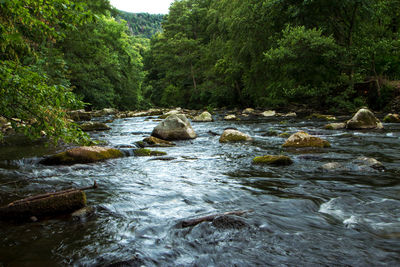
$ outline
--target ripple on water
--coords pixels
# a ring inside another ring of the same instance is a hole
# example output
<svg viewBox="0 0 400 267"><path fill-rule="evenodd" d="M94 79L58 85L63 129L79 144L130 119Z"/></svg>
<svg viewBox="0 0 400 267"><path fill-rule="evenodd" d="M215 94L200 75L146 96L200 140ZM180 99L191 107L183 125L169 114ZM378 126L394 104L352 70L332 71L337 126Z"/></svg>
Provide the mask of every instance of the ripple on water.
<svg viewBox="0 0 400 267"><path fill-rule="evenodd" d="M87 192L88 204L96 209L94 215L82 220L76 220L66 217L29 224L17 225L0 222L0 265L23 265L27 263L44 263L41 265L104 265L120 261L128 261L136 257L146 266L252 266L279 265L330 266L345 265L356 266L399 265L398 248L400 244L399 198L400 188L399 171L400 163L399 143L400 127L391 125L388 130L369 132L328 131L323 129L323 122L295 119L280 124L281 118L232 122L197 123L192 125L200 137L194 140L176 142L176 147L158 149L177 159L169 161L150 160L144 157L128 157L92 164L53 167L38 165L40 157L0 162L0 183L13 182L0 187L0 200L4 203L17 199L10 192L26 195L63 188L89 186L96 180L99 185L98 189ZM111 147L131 145L149 135L157 123L143 118L116 119L108 132L92 133L95 138L104 138ZM282 149L285 138L277 136L268 136L272 129L278 133L294 133L301 130L326 138L333 144L331 148L318 151L293 151ZM210 221L189 228L176 227L182 219L194 218L233 210L254 210L241 217L249 227L239 228L218 228ZM335 161L345 163L361 156L375 157L387 167L387 172L321 172L318 168L325 163ZM210 135L209 131L219 133L228 127L233 127L254 137L255 141L247 143L219 144L219 136ZM293 158L294 164L287 167L261 166L251 164L254 156L283 153Z"/></svg>

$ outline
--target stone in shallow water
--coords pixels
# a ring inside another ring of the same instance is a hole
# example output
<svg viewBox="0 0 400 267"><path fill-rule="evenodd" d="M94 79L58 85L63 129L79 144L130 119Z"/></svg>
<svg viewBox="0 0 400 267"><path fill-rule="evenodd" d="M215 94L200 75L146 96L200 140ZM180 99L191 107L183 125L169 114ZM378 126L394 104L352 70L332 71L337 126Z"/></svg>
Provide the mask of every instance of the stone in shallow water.
<svg viewBox="0 0 400 267"><path fill-rule="evenodd" d="M123 152L119 150L114 148L94 146L83 146L68 150L46 158L39 162L42 164L47 165L70 165L80 163L91 163L103 160L122 157L124 156Z"/></svg>
<svg viewBox="0 0 400 267"><path fill-rule="evenodd" d="M151 134L153 136L165 140L182 140L193 139L197 137L196 133L190 124L185 115L181 114L175 115L170 115L163 121L154 128Z"/></svg>
<svg viewBox="0 0 400 267"><path fill-rule="evenodd" d="M348 121L347 122L346 128L349 129L353 130L362 129L383 129L383 125L382 124L369 109L365 108L361 108L353 117L353 118Z"/></svg>
<svg viewBox="0 0 400 267"><path fill-rule="evenodd" d="M221 136L219 140L219 142L224 143L231 142L246 141L250 141L253 139L248 135L243 133L237 130L231 129L226 129Z"/></svg>
<svg viewBox="0 0 400 267"><path fill-rule="evenodd" d="M293 163L293 162L288 156L280 155L264 155L266 156L256 157L253 159L253 163L258 164L266 164L280 166L289 165Z"/></svg>
<svg viewBox="0 0 400 267"><path fill-rule="evenodd" d="M313 136L308 134L308 133L301 131L290 136L282 146L285 147L293 147L297 148L306 147L314 147L323 148L330 147L330 143L327 141L318 137Z"/></svg>
<svg viewBox="0 0 400 267"><path fill-rule="evenodd" d="M208 112L206 111L204 112L199 115L195 117L194 117L192 121L195 122L212 122L213 120L212 115Z"/></svg>

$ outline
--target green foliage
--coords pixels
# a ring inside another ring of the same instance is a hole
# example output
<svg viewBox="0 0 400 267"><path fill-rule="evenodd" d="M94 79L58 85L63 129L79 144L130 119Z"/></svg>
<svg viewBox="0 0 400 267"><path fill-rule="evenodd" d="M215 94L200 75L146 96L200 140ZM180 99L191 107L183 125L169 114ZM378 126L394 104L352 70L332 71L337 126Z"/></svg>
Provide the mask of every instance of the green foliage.
<svg viewBox="0 0 400 267"><path fill-rule="evenodd" d="M163 33L152 39L150 51L145 54L145 68L147 75L145 80L146 94L155 105L176 104L176 97L168 100L172 90L182 105L187 107L222 106L280 106L295 102L321 108L352 109L365 102L363 96L354 91L354 85L373 78L381 86L384 79L399 79L400 70L399 57L400 1L347 0L343 1L264 0L260 1L248 0L184 0L174 2L163 22ZM372 89L365 88L369 98L377 102L370 105L384 106L387 98L379 91L377 97L371 97Z"/></svg>
<svg viewBox="0 0 400 267"><path fill-rule="evenodd" d="M140 52L143 42L136 45L137 39L127 34L127 29L126 24L119 23L113 19L102 16L94 22L79 27L79 31L71 32L61 45L69 68L69 74L74 90L84 101L89 103L95 108L115 107L124 110L137 108L140 103L140 88L143 77L142 64L142 59Z"/></svg>
<svg viewBox="0 0 400 267"><path fill-rule="evenodd" d="M73 92L77 93L81 99L92 102L93 107L117 107L121 109L136 108L141 104L142 99L140 89L143 77L142 64L142 57L148 42L129 36L126 24L117 22L110 17L111 7L108 0L48 0L44 1L24 0L5 0L0 2L0 115L8 119L16 130L24 133L34 139L46 134L56 142L61 141L90 144L87 136L75 125L66 118L66 110L82 108L84 103L79 100Z"/></svg>
<svg viewBox="0 0 400 267"><path fill-rule="evenodd" d="M340 55L340 50L332 36L326 37L322 35L322 31L314 29L307 30L304 26L296 27L288 27L282 31L282 37L276 41L276 48L272 48L264 54L269 76L269 82L267 88L267 92L271 98L283 98L289 101L300 101L308 103L312 101L323 104L321 97L325 99L337 85L340 74L338 66L338 58Z"/></svg>
<svg viewBox="0 0 400 267"><path fill-rule="evenodd" d="M161 24L165 15L159 14L137 13L131 13L123 11L118 11L116 17L119 20L124 20L128 23L129 28L133 35L148 38L150 38L156 34L161 32L162 30Z"/></svg>

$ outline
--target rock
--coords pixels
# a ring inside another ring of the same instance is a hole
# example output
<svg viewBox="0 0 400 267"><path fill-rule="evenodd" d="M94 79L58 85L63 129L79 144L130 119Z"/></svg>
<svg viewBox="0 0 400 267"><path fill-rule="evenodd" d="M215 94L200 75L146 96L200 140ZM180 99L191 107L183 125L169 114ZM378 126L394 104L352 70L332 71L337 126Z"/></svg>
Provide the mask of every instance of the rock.
<svg viewBox="0 0 400 267"><path fill-rule="evenodd" d="M239 229L250 226L243 220L243 219L236 216L228 215L224 215L216 217L212 221L212 225L217 228L222 229Z"/></svg>
<svg viewBox="0 0 400 267"><path fill-rule="evenodd" d="M134 150L134 155L137 156L160 156L167 155L167 153L166 152L158 151L154 151L147 149L142 148Z"/></svg>
<svg viewBox="0 0 400 267"><path fill-rule="evenodd" d="M278 136L283 138L287 138L290 137L290 134L286 132L282 132L284 133L280 133Z"/></svg>
<svg viewBox="0 0 400 267"><path fill-rule="evenodd" d="M39 163L46 165L70 165L80 163L91 163L103 160L122 157L124 156L123 152L117 149L107 147L91 146L83 146L68 150L46 158Z"/></svg>
<svg viewBox="0 0 400 267"><path fill-rule="evenodd" d="M399 114L394 114L390 113L384 117L383 121L386 123L400 123L400 118Z"/></svg>
<svg viewBox="0 0 400 267"><path fill-rule="evenodd" d="M175 157L157 157L155 158L149 159L152 160L166 161L170 161L178 159Z"/></svg>
<svg viewBox="0 0 400 267"><path fill-rule="evenodd" d="M284 117L295 117L298 115L294 112L288 112L290 113L282 114L276 114L281 116Z"/></svg>
<svg viewBox="0 0 400 267"><path fill-rule="evenodd" d="M99 122L88 122L80 125L80 127L82 130L83 131L99 131L110 130L111 128L107 125L105 123Z"/></svg>
<svg viewBox="0 0 400 267"><path fill-rule="evenodd" d="M196 133L191 126L185 115L181 114L171 115L168 117L154 128L150 136L153 136L165 140L182 140L193 139L197 137Z"/></svg>
<svg viewBox="0 0 400 267"><path fill-rule="evenodd" d="M144 139L143 140L144 146L153 147L171 147L177 145L173 143L172 142L160 139L153 136L151 136Z"/></svg>
<svg viewBox="0 0 400 267"><path fill-rule="evenodd" d="M327 163L321 166L320 169L322 169L324 171L329 171L327 172L334 171L340 171L345 170L345 168L341 163L335 162L329 162L331 163Z"/></svg>
<svg viewBox="0 0 400 267"><path fill-rule="evenodd" d="M205 111L199 115L195 117L194 117L192 121L195 122L212 122L213 120L212 115L207 111Z"/></svg>
<svg viewBox="0 0 400 267"><path fill-rule="evenodd" d="M305 132L301 131L290 136L282 146L285 147L293 147L297 148L304 147L316 147L321 148L330 147L330 143L327 141L318 137L312 136Z"/></svg>
<svg viewBox="0 0 400 267"><path fill-rule="evenodd" d="M333 120L337 120L335 119L337 118L332 115L327 115L316 113L314 113L310 115L309 118L314 118L322 120L332 121Z"/></svg>
<svg viewBox="0 0 400 267"><path fill-rule="evenodd" d="M71 119L75 121L88 121L92 119L92 115L91 112L86 112L86 111L82 109L83 110L78 110L70 111L67 113L70 118Z"/></svg>
<svg viewBox="0 0 400 267"><path fill-rule="evenodd" d="M243 133L237 130L230 129L226 129L221 136L219 140L219 142L224 143L229 142L246 141L250 141L253 139L248 135Z"/></svg>
<svg viewBox="0 0 400 267"><path fill-rule="evenodd" d="M348 121L347 122L346 128L349 129L353 130L360 129L383 129L383 125L382 124L369 109L365 108L361 108L353 117L353 118Z"/></svg>
<svg viewBox="0 0 400 267"><path fill-rule="evenodd" d="M118 113L118 110L113 108L105 108L101 110L102 116L114 115Z"/></svg>
<svg viewBox="0 0 400 267"><path fill-rule="evenodd" d="M226 115L224 118L224 120L230 121L234 120L238 120L237 119L236 115L230 114L232 115Z"/></svg>
<svg viewBox="0 0 400 267"><path fill-rule="evenodd" d="M373 158L369 158L363 156L358 158L351 162L354 164L361 165L363 165L369 167L376 170L381 170L379 171L385 170L385 168L383 164L377 160Z"/></svg>
<svg viewBox="0 0 400 267"><path fill-rule="evenodd" d="M182 113L180 108L177 109L173 110L172 110L168 112L167 112L159 117L161 119L166 119L168 116L180 114Z"/></svg>
<svg viewBox="0 0 400 267"><path fill-rule="evenodd" d="M244 109L242 113L245 114L254 114L255 112L256 111L252 108L248 108Z"/></svg>
<svg viewBox="0 0 400 267"><path fill-rule="evenodd" d="M334 130L345 129L346 127L346 123L331 123L324 126L324 128L328 130Z"/></svg>
<svg viewBox="0 0 400 267"><path fill-rule="evenodd" d="M73 212L71 215L71 217L75 220L82 220L90 216L94 213L94 208L90 206L88 206L83 208L82 208Z"/></svg>
<svg viewBox="0 0 400 267"><path fill-rule="evenodd" d="M288 156L280 155L266 155L264 156L256 157L253 159L253 163L256 164L267 164L281 166L285 165L289 165L293 163L293 162Z"/></svg>
<svg viewBox="0 0 400 267"><path fill-rule="evenodd" d="M276 115L276 111L272 110L266 110L268 111L264 111L261 115L265 117L271 117Z"/></svg>

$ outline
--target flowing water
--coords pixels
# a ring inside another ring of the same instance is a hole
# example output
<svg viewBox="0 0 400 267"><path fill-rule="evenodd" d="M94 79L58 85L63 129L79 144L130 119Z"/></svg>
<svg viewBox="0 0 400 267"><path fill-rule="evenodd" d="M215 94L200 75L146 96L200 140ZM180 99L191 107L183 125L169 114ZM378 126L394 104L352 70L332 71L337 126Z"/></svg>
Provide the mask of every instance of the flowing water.
<svg viewBox="0 0 400 267"><path fill-rule="evenodd" d="M188 141L178 141L176 147L156 149L168 152L169 162L147 157L126 157L93 164L49 167L38 164L43 152L40 147L25 147L0 152L0 204L4 204L24 196L73 187L85 187L97 181L100 188L87 192L88 204L95 209L93 215L76 220L68 216L24 224L0 223L0 266L103 266L122 261L133 266L282 266L400 266L400 124L385 124L384 131L329 131L322 128L324 122L301 119L283 119L271 118L235 122L191 123L199 138ZM158 122L144 118L125 118L109 123L113 130L92 134L96 138L106 140L109 146L117 147L131 145L149 135ZM313 150L286 150L281 148L285 137L271 136L271 131L292 133L303 130L326 139L332 143L332 148ZM231 216L245 223L244 227L221 227L211 222L204 222L193 227L181 228L180 220L236 210L253 210L240 217ZM354 167L344 171L324 172L318 168L324 163L339 162L346 164L360 156L374 157L386 166L385 172ZM217 137L208 131L220 133L227 127L233 127L252 136L255 141L248 143L220 144ZM252 165L252 157L280 153L288 155L293 159L294 165L283 167Z"/></svg>

